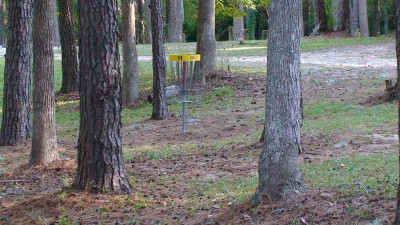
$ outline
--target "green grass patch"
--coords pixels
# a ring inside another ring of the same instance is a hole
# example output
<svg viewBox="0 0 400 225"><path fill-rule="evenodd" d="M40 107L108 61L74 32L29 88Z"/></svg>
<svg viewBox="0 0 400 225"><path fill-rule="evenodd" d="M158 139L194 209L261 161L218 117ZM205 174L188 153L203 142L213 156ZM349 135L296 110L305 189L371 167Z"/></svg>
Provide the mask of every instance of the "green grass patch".
<svg viewBox="0 0 400 225"><path fill-rule="evenodd" d="M345 131L354 134L370 134L374 132L375 128L379 127L384 132L386 131L390 133L396 125L397 121L397 106L393 104L387 104L369 107L364 106L354 105L347 103L328 101L316 101L312 102L306 102L304 110L305 118L303 128L304 132L308 134L316 134L331 135Z"/></svg>
<svg viewBox="0 0 400 225"><path fill-rule="evenodd" d="M360 194L374 195L376 194L381 195L387 198L395 198L398 182L398 155L395 154L379 156L375 155L369 156L357 156L340 159L331 160L320 164L306 164L302 165L302 170L307 184L319 188L333 189L346 196L350 196Z"/></svg>

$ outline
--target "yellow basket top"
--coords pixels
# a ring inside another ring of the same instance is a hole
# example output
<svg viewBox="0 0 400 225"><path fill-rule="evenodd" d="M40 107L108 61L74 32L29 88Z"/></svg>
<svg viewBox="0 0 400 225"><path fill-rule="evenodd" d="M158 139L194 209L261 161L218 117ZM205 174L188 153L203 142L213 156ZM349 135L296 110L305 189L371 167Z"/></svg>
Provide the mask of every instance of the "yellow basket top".
<svg viewBox="0 0 400 225"><path fill-rule="evenodd" d="M172 54L174 55L169 55L169 61L200 61L201 59L201 58L200 54Z"/></svg>

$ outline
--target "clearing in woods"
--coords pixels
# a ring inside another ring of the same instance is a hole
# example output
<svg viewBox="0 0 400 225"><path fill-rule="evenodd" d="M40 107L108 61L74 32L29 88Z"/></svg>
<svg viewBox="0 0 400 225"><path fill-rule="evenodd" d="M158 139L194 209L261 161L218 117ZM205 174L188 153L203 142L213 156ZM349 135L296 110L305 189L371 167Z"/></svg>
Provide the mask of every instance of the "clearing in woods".
<svg viewBox="0 0 400 225"><path fill-rule="evenodd" d="M180 135L181 129L180 106L177 100L171 100L170 110L173 115L164 121L143 120L124 124L122 133L125 164L133 188L130 196L96 195L67 189L75 175L77 132L61 134L59 144L62 160L44 167L28 168L30 142L26 141L14 147L0 147L0 224L48 224L52 223L69 224L189 224L208 223L231 224L302 224L385 223L389 223L394 219L397 176L397 150L396 105L391 102L376 106L368 104L370 97L378 95L384 91L384 80L396 77L395 41L383 43L336 47L302 53L303 94L305 103L305 120L302 133L302 144L301 165L307 188L302 196L272 205L251 206L246 201L255 191L257 184L257 162L262 146L258 141L262 130L264 106L265 77L260 74L221 73L210 79L208 89L203 91L200 103L189 106L188 114L190 118L187 136ZM265 68L266 58L261 56L247 57L229 57L230 63L253 64ZM76 116L78 109L76 103L71 106L59 106L58 111L67 111Z"/></svg>

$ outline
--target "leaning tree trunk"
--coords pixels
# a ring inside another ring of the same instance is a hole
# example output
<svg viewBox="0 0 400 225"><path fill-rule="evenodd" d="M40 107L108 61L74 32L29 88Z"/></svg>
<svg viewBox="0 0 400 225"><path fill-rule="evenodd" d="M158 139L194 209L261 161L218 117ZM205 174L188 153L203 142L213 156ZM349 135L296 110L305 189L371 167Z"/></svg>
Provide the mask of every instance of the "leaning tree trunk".
<svg viewBox="0 0 400 225"><path fill-rule="evenodd" d="M32 46L31 38L32 36L32 0L16 0L9 2L9 10L8 14L10 18L9 31L10 31L9 44L6 50L6 58L4 74L3 107L2 122L0 136L0 145L15 145L18 141L31 138L30 113L30 76L31 68Z"/></svg>
<svg viewBox="0 0 400 225"><path fill-rule="evenodd" d="M300 148L300 132L302 116L301 109L301 87L300 64L300 50L301 2L296 0L271 0L270 10L268 52L267 69L265 124L265 133L264 146L259 161L259 184L255 195L252 201L269 200L275 201L289 196L298 194L302 188L303 182L298 163Z"/></svg>
<svg viewBox="0 0 400 225"><path fill-rule="evenodd" d="M240 40L244 40L244 18L243 16L239 16L241 17L233 18L233 40L237 41ZM238 8L239 12L243 13L243 6L240 2L238 5Z"/></svg>
<svg viewBox="0 0 400 225"><path fill-rule="evenodd" d="M354 37L358 35L359 33L359 0L349 0L350 14L350 34Z"/></svg>
<svg viewBox="0 0 400 225"><path fill-rule="evenodd" d="M54 12L53 15L53 24L54 34L53 39L54 47L60 47L60 34L59 30L58 17L57 12L58 14L57 7L57 0L54 0L53 4L53 8ZM62 5L64 2L65 1L61 1Z"/></svg>
<svg viewBox="0 0 400 225"><path fill-rule="evenodd" d="M152 43L152 36L151 19L151 13L150 4L150 0L145 0L145 20L146 38L146 43Z"/></svg>
<svg viewBox="0 0 400 225"><path fill-rule="evenodd" d="M74 36L74 25L73 4L73 0L65 0L59 3L60 17L59 15L60 25L61 46L62 52L62 83L60 91L62 93L69 93L78 91L78 64L76 44Z"/></svg>
<svg viewBox="0 0 400 225"><path fill-rule="evenodd" d="M183 0L168 0L167 7L168 18L167 25L168 29L167 30L167 42L182 42L183 22Z"/></svg>
<svg viewBox="0 0 400 225"><path fill-rule="evenodd" d="M122 99L124 104L130 104L139 98L139 91L138 68L138 57L136 48L135 27L135 7L134 0L122 0L122 28L123 62L123 71L122 94Z"/></svg>
<svg viewBox="0 0 400 225"><path fill-rule="evenodd" d="M341 0L339 6L338 21L338 25L337 30L339 31L343 31L350 32L350 0Z"/></svg>
<svg viewBox="0 0 400 225"><path fill-rule="evenodd" d="M121 129L121 98L120 61L118 45L119 34L117 17L118 9L118 0L110 0L105 3L97 0L79 1L79 29L80 39L79 43L80 71L80 125L78 147L78 163L77 176L73 185L75 189L105 192L110 191L121 194L130 192L130 185L125 174L124 164L122 156Z"/></svg>
<svg viewBox="0 0 400 225"><path fill-rule="evenodd" d="M195 68L196 78L202 80L202 84L205 85L206 83L206 76L215 70L216 50L215 24L215 0L199 0L198 16L197 29L197 41L196 54L201 54L201 61L196 64Z"/></svg>
<svg viewBox="0 0 400 225"><path fill-rule="evenodd" d="M151 119L158 120L165 119L168 115L168 110L166 92L166 62L164 48L163 40L163 36L162 5L161 0L151 0L151 7L152 33L153 37L152 42L153 66L153 109Z"/></svg>
<svg viewBox="0 0 400 225"><path fill-rule="evenodd" d="M325 5L324 0L313 0L314 6L314 11L315 25L313 30L312 35L319 35L320 33L328 30L327 18L325 9Z"/></svg>
<svg viewBox="0 0 400 225"><path fill-rule="evenodd" d="M30 164L46 164L58 159L59 155L57 149L56 125L55 120L55 105L54 82L54 67L53 36L54 32L53 27L54 12L53 9L54 0L43 0L39 1L34 1L33 40L33 124L32 147L31 151Z"/></svg>
<svg viewBox="0 0 400 225"><path fill-rule="evenodd" d="M380 34L380 19L379 4L379 0L374 0L374 30L375 36L379 36Z"/></svg>
<svg viewBox="0 0 400 225"><path fill-rule="evenodd" d="M367 0L359 0L359 14L360 32L360 36L363 37L369 37L368 17L367 10Z"/></svg>

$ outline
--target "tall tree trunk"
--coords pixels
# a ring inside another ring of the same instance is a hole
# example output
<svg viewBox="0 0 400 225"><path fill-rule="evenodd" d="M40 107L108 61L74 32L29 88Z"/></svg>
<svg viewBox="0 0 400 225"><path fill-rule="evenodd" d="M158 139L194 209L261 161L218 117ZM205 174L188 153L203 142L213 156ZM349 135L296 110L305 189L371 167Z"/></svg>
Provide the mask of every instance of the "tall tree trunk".
<svg viewBox="0 0 400 225"><path fill-rule="evenodd" d="M93 0L79 1L79 33L80 39L79 43L80 81L80 125L78 147L78 163L77 176L73 185L75 189L105 192L110 191L120 194L129 193L131 188L126 175L122 156L121 129L121 98L120 61L118 45L118 23L117 19L118 5L118 0L103 1Z"/></svg>
<svg viewBox="0 0 400 225"><path fill-rule="evenodd" d="M233 18L233 40L237 41L238 40L244 40L244 18L243 16L239 16L241 17ZM240 2L238 5L238 10L243 13L244 9L242 4Z"/></svg>
<svg viewBox="0 0 400 225"><path fill-rule="evenodd" d="M53 4L55 4L55 0L43 0L39 1L34 1L33 37L33 124L32 147L31 151L30 164L46 164L59 159L57 148L56 126L55 119L55 105L54 82L54 66L53 37L54 31L53 27L54 11Z"/></svg>
<svg viewBox="0 0 400 225"><path fill-rule="evenodd" d="M145 19L146 37L146 43L152 43L152 36L151 19L151 15L150 0L145 0Z"/></svg>
<svg viewBox="0 0 400 225"><path fill-rule="evenodd" d="M379 36L380 34L380 19L379 4L379 0L374 0L374 32L375 36Z"/></svg>
<svg viewBox="0 0 400 225"><path fill-rule="evenodd" d="M2 0L2 4L0 6L1 7L0 10L2 11L3 17L2 23L3 29L4 35L3 33L2 45L3 47L7 47L8 35L8 21L9 15L7 15L7 6L9 3L7 5L7 1L6 0Z"/></svg>
<svg viewBox="0 0 400 225"><path fill-rule="evenodd" d="M350 32L350 1L352 0L340 0L339 10L338 17L338 25L337 30L340 31L345 31Z"/></svg>
<svg viewBox="0 0 400 225"><path fill-rule="evenodd" d="M8 14L10 23L9 26L10 35L8 48L6 50L6 58L4 74L3 107L2 121L0 139L1 145L15 145L18 141L31 138L30 113L30 75L31 69L32 47L32 0L16 0L9 2L9 10Z"/></svg>
<svg viewBox="0 0 400 225"><path fill-rule="evenodd" d="M183 22L183 0L168 0L167 7L168 18L167 23L167 28L168 26L167 33L167 42L182 42Z"/></svg>
<svg viewBox="0 0 400 225"><path fill-rule="evenodd" d="M163 40L163 32L162 9L162 4L161 0L151 0L151 9L152 33L153 37L152 42L153 68L153 107L151 119L157 120L161 120L165 119L168 115L168 110L166 92L166 61Z"/></svg>
<svg viewBox="0 0 400 225"><path fill-rule="evenodd" d="M122 94L122 99L124 104L130 104L139 98L139 91L138 68L138 57L136 48L135 27L135 7L134 0L122 0L122 34L123 56L123 71Z"/></svg>
<svg viewBox="0 0 400 225"><path fill-rule="evenodd" d="M314 4L314 9L315 25L312 35L317 35L321 33L319 32L323 32L328 30L327 18L325 9L325 5L324 0L313 0Z"/></svg>
<svg viewBox="0 0 400 225"><path fill-rule="evenodd" d="M78 64L76 44L74 36L74 25L73 4L73 0L65 0L59 3L59 7L60 13L59 17L60 27L61 45L62 53L62 85L60 91L62 93L69 93L73 92L78 91Z"/></svg>
<svg viewBox="0 0 400 225"><path fill-rule="evenodd" d="M359 0L349 0L350 12L350 32L353 37L356 36L357 33L359 33Z"/></svg>
<svg viewBox="0 0 400 225"><path fill-rule="evenodd" d="M397 92L399 92L400 86L400 2L396 0L395 2L394 0L395 10L395 17L396 25L395 23L396 31L396 48L397 68L397 82L396 84L397 88ZM396 225L400 225L400 181L398 181L397 196L397 207L394 224ZM398 103L398 132L399 142L400 140L400 100ZM400 161L400 146L398 150L399 152L399 163ZM399 172L400 174L400 167L399 167L397 172Z"/></svg>
<svg viewBox="0 0 400 225"><path fill-rule="evenodd" d="M369 37L368 17L367 10L367 0L359 0L359 13L360 33L361 37Z"/></svg>
<svg viewBox="0 0 400 225"><path fill-rule="evenodd" d="M196 78L202 80L203 85L207 84L206 83L206 76L211 72L215 70L216 50L215 24L215 0L199 0L198 16L197 29L197 39L196 54L201 54L201 61L196 64L195 68Z"/></svg>
<svg viewBox="0 0 400 225"><path fill-rule="evenodd" d="M270 9L267 71L266 96L265 123L265 132L264 147L260 155L259 164L259 184L253 200L257 202L264 199L274 201L297 194L302 189L303 181L298 162L300 149L301 107L301 87L300 64L300 50L301 2L296 0L271 0Z"/></svg>
<svg viewBox="0 0 400 225"><path fill-rule="evenodd" d="M334 30L337 30L338 25L339 21L339 12L340 0L331 0L332 16L334 20Z"/></svg>
<svg viewBox="0 0 400 225"><path fill-rule="evenodd" d="M135 29L136 41L140 44L144 44L145 40L145 36L144 34L145 30L144 21L144 9L145 5L144 4L144 0L137 0L136 3L136 10L134 11L135 17L136 15L135 22L136 24L134 25L137 25ZM122 6L120 11L124 10Z"/></svg>
<svg viewBox="0 0 400 225"><path fill-rule="evenodd" d="M53 5L53 11L54 9L53 18L53 26L54 32L53 41L54 47L60 47L60 36L58 20L57 1L58 0L54 0ZM63 1L62 2L63 4Z"/></svg>
<svg viewBox="0 0 400 225"><path fill-rule="evenodd" d="M304 0L303 5L303 17L304 35L307 36L310 34L310 0Z"/></svg>
<svg viewBox="0 0 400 225"><path fill-rule="evenodd" d="M390 0L384 0L383 19L384 17L384 34L388 34L389 32L388 14L388 1Z"/></svg>

